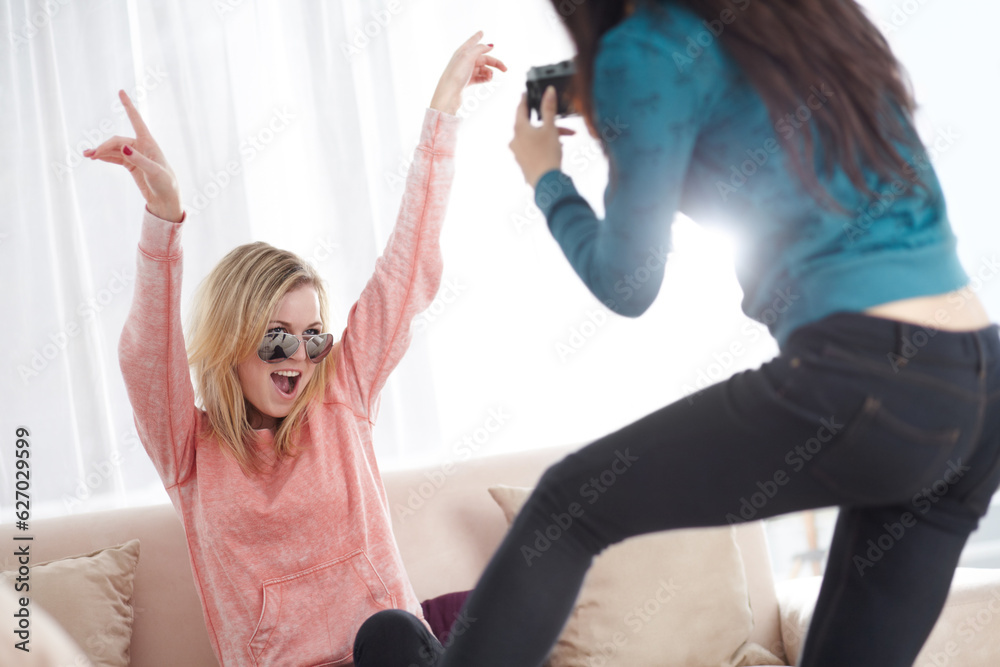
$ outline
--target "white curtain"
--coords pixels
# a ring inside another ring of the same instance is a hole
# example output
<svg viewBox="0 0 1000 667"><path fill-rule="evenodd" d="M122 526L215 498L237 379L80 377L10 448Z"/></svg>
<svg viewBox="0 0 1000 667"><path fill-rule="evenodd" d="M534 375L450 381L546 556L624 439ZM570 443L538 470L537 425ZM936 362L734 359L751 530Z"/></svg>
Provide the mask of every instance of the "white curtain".
<svg viewBox="0 0 1000 667"><path fill-rule="evenodd" d="M690 392L691 388L758 365L777 351L770 337L739 312L741 294L732 270L732 240L707 232L681 216L674 225L675 250L657 303L638 321L609 316L575 276L546 228L507 146L527 68L571 57L572 47L547 0L476 3L458 0L0 0L0 269L8 345L0 394L0 521L12 521L16 427L30 429L32 513L35 517L168 500L137 438L117 362L117 341L131 302L142 200L123 168L82 160L79 152L115 134L132 134L115 92L121 87L131 94L178 175L189 217L184 229L184 314L195 286L227 251L244 242L260 239L297 252L318 265L330 287L339 331L394 223L406 168L437 79L455 48L479 28L511 70L491 84L466 91L454 186L443 238L445 282L434 306L417 320L412 347L384 390L375 443L384 469L548 445L588 442ZM990 26L1000 21L1000 6L972 1L870 0L866 3L913 77L921 107L919 129L926 143L945 133L955 140L935 156L964 263L971 274L985 269L1000 247L1000 228L990 187L1000 136L992 111L1000 100L987 75L1000 65ZM578 136L564 139L564 167L599 213L608 165L580 122L570 121ZM1000 280L987 273L978 291L994 320L1000 319ZM743 353L726 356L734 341Z"/></svg>
<svg viewBox="0 0 1000 667"><path fill-rule="evenodd" d="M329 284L338 336L393 227L403 187L382 174L396 171L401 157L411 155L436 78L426 81L420 100L398 105L392 78L414 74L393 71L388 33L397 14L360 0L320 2L49 0L3 2L0 33L11 38L0 45L0 145L3 149L0 233L0 257L9 344L2 390L4 439L0 467L4 521L12 517L15 427L30 430L32 517L168 500L138 439L117 361L117 341L131 302L143 201L123 168L82 159L79 153L115 135L135 135L116 97L121 87L132 96L179 178L188 218L183 231L184 271L182 306L186 320L195 286L236 245L259 239L297 252L319 268ZM425 340L416 340L384 392L376 439L387 462L441 438ZM442 30L432 40L450 52L475 30ZM437 77L447 60L437 51L431 65Z"/></svg>

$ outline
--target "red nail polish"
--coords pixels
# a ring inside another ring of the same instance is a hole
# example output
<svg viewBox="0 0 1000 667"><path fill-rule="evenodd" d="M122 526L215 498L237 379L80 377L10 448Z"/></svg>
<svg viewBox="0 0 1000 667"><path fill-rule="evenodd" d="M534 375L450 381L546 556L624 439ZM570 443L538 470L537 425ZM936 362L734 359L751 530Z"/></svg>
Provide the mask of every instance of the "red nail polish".
<svg viewBox="0 0 1000 667"><path fill-rule="evenodd" d="M491 43L486 46L492 47L495 45Z"/></svg>
<svg viewBox="0 0 1000 667"><path fill-rule="evenodd" d="M130 156L132 154L132 150L129 146L125 145L123 148L123 152L126 156Z"/></svg>

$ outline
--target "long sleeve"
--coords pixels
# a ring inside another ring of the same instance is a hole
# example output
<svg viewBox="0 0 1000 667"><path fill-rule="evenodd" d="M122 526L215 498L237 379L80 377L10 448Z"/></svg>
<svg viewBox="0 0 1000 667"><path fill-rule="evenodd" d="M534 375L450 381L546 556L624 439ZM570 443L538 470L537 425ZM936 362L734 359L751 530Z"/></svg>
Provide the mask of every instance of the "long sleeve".
<svg viewBox="0 0 1000 667"><path fill-rule="evenodd" d="M137 255L136 280L132 305L120 337L118 350L120 366L133 411L138 435L167 489L181 482L193 468L195 453L196 408L181 323L180 303L182 272L180 233L183 222L175 223L158 218L146 210L143 219Z"/></svg>
<svg viewBox="0 0 1000 667"><path fill-rule="evenodd" d="M340 382L346 383L356 411L374 422L375 401L389 374L401 359L410 342L410 326L414 317L429 306L439 287L442 273L442 261L439 239L454 173L454 151L460 118L428 107L425 113L420 138L409 170L396 224L383 252L376 262L374 273L350 312L341 344L341 357L338 361L337 373Z"/></svg>
<svg viewBox="0 0 1000 667"><path fill-rule="evenodd" d="M579 195L570 177L558 170L549 171L536 183L535 202L546 216L551 231L571 265L593 294L613 311L626 316L640 316L654 301L662 281L667 256L672 249L670 227L679 202L698 132L699 112L703 99L687 66L678 63L665 44L631 33L622 26L605 34L596 57L593 93L599 133L605 138L612 176L605 192L605 220L598 219L590 205Z"/></svg>

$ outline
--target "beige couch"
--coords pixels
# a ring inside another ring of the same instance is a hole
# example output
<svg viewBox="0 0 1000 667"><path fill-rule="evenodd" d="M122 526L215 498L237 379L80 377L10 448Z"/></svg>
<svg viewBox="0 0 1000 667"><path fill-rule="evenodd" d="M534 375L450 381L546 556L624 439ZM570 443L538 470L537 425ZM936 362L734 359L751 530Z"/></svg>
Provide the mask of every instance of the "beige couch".
<svg viewBox="0 0 1000 667"><path fill-rule="evenodd" d="M506 530L507 522L486 488L493 485L532 486L546 467L570 450L564 447L469 460L425 469L387 472L383 475L393 513L397 540L417 595L422 599L472 587ZM137 537L141 543L141 554L135 571L134 618L130 663L135 667L209 666L217 664L210 647L187 556L183 530L172 506L166 504L33 521L32 560L36 562L92 551ZM763 525L757 522L742 525L734 531L746 576L753 628L749 639L785 660L779 593L788 600L784 631L793 646L799 644L817 582L804 579L775 589ZM985 621L984 609L992 611L989 601L1000 598L999 571L975 571L956 602L957 617L935 630L944 660L925 649L927 661L919 664L967 667L1000 664L1000 650L986 649L990 658L985 662L976 662L983 649L970 645L956 620L966 613ZM1000 621L976 631L974 638L1000 648ZM12 544L13 527L8 524L0 526L3 544ZM0 568L8 570L17 566L6 548Z"/></svg>

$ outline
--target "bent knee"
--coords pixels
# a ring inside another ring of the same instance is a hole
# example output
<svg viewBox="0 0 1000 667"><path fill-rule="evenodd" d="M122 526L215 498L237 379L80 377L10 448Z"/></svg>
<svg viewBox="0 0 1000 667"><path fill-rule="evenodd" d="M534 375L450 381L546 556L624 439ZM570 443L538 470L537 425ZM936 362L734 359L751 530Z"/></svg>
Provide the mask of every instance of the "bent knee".
<svg viewBox="0 0 1000 667"><path fill-rule="evenodd" d="M353 650L355 664L378 664L384 661L381 654L398 650L400 646L421 646L426 629L418 618L405 610L390 609L377 612L364 621L356 634Z"/></svg>

